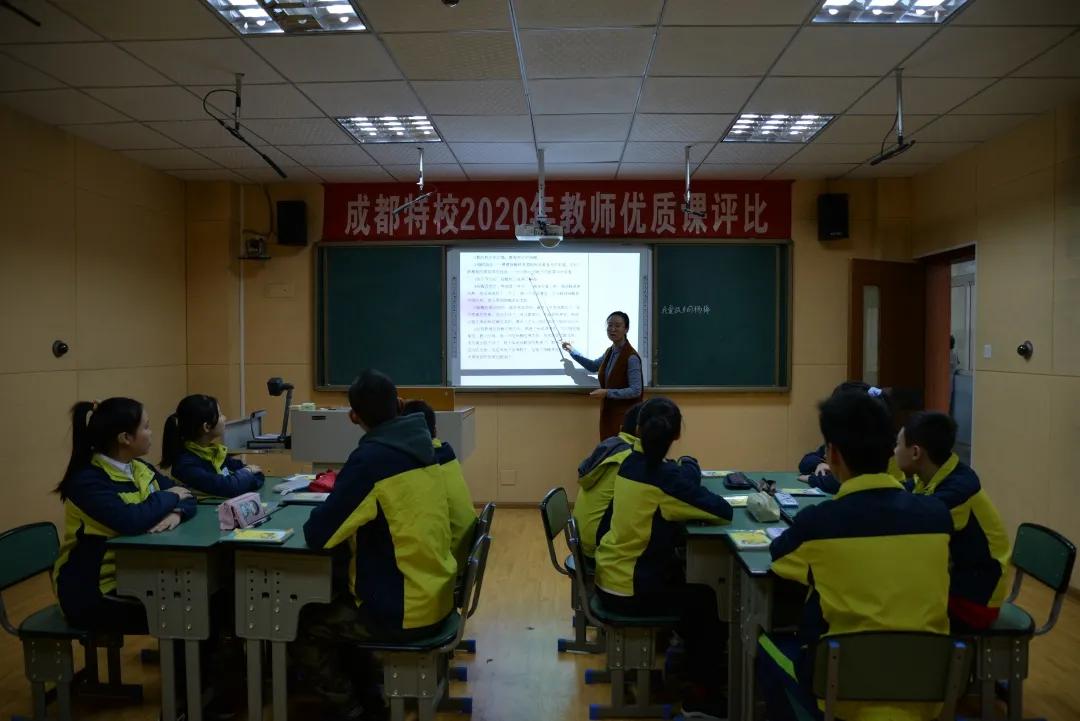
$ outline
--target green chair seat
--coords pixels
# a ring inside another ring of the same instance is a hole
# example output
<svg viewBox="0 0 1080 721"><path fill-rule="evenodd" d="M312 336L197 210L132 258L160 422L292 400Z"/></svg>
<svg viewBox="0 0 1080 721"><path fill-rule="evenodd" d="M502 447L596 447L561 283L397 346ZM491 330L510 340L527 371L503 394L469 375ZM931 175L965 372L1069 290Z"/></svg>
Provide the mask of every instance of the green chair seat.
<svg viewBox="0 0 1080 721"><path fill-rule="evenodd" d="M1032 636L1034 632L1034 623L1032 617L1021 608L1011 603L1005 603L1001 608L999 616L992 626L978 635Z"/></svg>
<svg viewBox="0 0 1080 721"><path fill-rule="evenodd" d="M59 605L53 604L33 614L25 619L19 627L19 638L42 637L68 639L82 639L90 635L84 630L71 626L64 617Z"/></svg>
<svg viewBox="0 0 1080 721"><path fill-rule="evenodd" d="M590 607L594 615L605 624L620 627L650 627L673 626L680 619L676 616L650 616L628 615L611 612L604 607L599 597L594 595L590 599Z"/></svg>
<svg viewBox="0 0 1080 721"><path fill-rule="evenodd" d="M361 648L383 651L392 651L419 652L437 649L452 642L461 624L461 617L457 611L454 611L432 631L431 635L410 641L370 639L357 644Z"/></svg>

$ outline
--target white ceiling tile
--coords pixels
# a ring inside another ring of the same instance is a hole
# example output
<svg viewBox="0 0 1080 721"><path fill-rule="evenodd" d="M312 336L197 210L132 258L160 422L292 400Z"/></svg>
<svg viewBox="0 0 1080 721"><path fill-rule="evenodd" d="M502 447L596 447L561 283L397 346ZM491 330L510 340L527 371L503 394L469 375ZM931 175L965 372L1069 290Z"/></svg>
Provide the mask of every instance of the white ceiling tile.
<svg viewBox="0 0 1080 721"><path fill-rule="evenodd" d="M641 81L637 76L628 78L531 80L529 86L532 97L532 109L535 114L615 113L633 111Z"/></svg>
<svg viewBox="0 0 1080 721"><path fill-rule="evenodd" d="M57 88L64 87L62 83L35 69L19 61L0 54L0 91L32 90Z"/></svg>
<svg viewBox="0 0 1080 721"><path fill-rule="evenodd" d="M1080 33L1077 33L1049 51L1021 68L1013 75L1025 77L1037 76L1046 77L1071 77L1080 76Z"/></svg>
<svg viewBox="0 0 1080 721"><path fill-rule="evenodd" d="M768 179L805 179L838 178L859 166L855 164L804 164L792 163L781 166L768 175Z"/></svg>
<svg viewBox="0 0 1080 721"><path fill-rule="evenodd" d="M278 150L286 154L295 162L310 167L358 166L377 164L359 144L341 145L301 145L297 146L287 145L278 146Z"/></svg>
<svg viewBox="0 0 1080 721"><path fill-rule="evenodd" d="M265 37L249 41L251 47L291 81L298 82L314 82L396 80L401 78L388 53L373 35L365 33L347 33L308 37Z"/></svg>
<svg viewBox="0 0 1080 721"><path fill-rule="evenodd" d="M721 137L735 116L730 114L638 114L635 118L630 139L645 141L652 140L693 141L716 141Z"/></svg>
<svg viewBox="0 0 1080 721"><path fill-rule="evenodd" d="M232 32L226 24L217 18L204 1L176 2L154 2L151 9L146 0L110 0L103 2L96 0L52 0L59 6L97 32L112 40L197 38L230 37Z"/></svg>
<svg viewBox="0 0 1080 721"><path fill-rule="evenodd" d="M150 127L183 145L190 147L233 147L243 145L216 122L211 120L196 120L192 121L163 121L147 123ZM249 137L250 141L256 144L262 144L254 137Z"/></svg>
<svg viewBox="0 0 1080 721"><path fill-rule="evenodd" d="M618 162L584 162L580 163L553 164L546 165L545 172L546 178L551 180L572 179L583 179L606 180L613 179L619 166Z"/></svg>
<svg viewBox="0 0 1080 721"><path fill-rule="evenodd" d="M729 78L709 77L687 78L657 78L651 77L646 80L639 111L649 113L737 113L758 82L759 78Z"/></svg>
<svg viewBox="0 0 1080 721"><path fill-rule="evenodd" d="M285 145L349 144L355 141L333 121L328 119L255 119L244 124L269 143L276 146Z"/></svg>
<svg viewBox="0 0 1080 721"><path fill-rule="evenodd" d="M515 5L520 28L550 28L599 26L610 27L655 26L659 19L661 0L593 0L575 3L569 9L565 0L526 0Z"/></svg>
<svg viewBox="0 0 1080 721"><path fill-rule="evenodd" d="M135 161L154 168L169 170L212 168L218 167L214 162L191 150L181 148L169 149L123 150L122 154Z"/></svg>
<svg viewBox="0 0 1080 721"><path fill-rule="evenodd" d="M167 174L192 182L203 182L226 181L240 183L244 182L245 179L233 172L225 169L217 168L213 169L179 169L169 170Z"/></svg>
<svg viewBox="0 0 1080 721"><path fill-rule="evenodd" d="M534 119L538 142L567 141L625 141L633 115L628 114L584 114L580 115L535 115Z"/></svg>
<svg viewBox="0 0 1080 721"><path fill-rule="evenodd" d="M969 115L949 114L911 133L919 141L944 142L982 142L1001 135L1034 116L1030 115Z"/></svg>
<svg viewBox="0 0 1080 721"><path fill-rule="evenodd" d="M529 115L505 116L460 116L444 115L432 117L432 120L440 136L447 141L470 141L493 142L501 141L516 142L531 142L533 138Z"/></svg>
<svg viewBox="0 0 1080 721"><path fill-rule="evenodd" d="M103 87L153 85L165 85L170 83L167 79L143 63L113 45L106 43L66 43L39 45L10 45L5 47L5 52L73 86L80 87Z"/></svg>
<svg viewBox="0 0 1080 721"><path fill-rule="evenodd" d="M791 37L795 29L788 27L749 27L731 28L709 27L666 27L661 31L650 72L650 76L763 76Z"/></svg>
<svg viewBox="0 0 1080 721"><path fill-rule="evenodd" d="M399 165L418 164L419 155L417 148L423 145L425 163L440 164L451 164L457 162L446 143L370 143L363 146L369 155L380 165ZM500 144L479 144L495 146ZM457 144L454 148L456 153Z"/></svg>
<svg viewBox="0 0 1080 721"><path fill-rule="evenodd" d="M913 177L933 168L935 164L925 163L907 163L887 161L874 166L865 164L853 170L847 177L860 179L869 178L894 177Z"/></svg>
<svg viewBox="0 0 1080 721"><path fill-rule="evenodd" d="M378 165L367 165L365 166L342 167L330 166L309 168L327 182L394 182L394 178Z"/></svg>
<svg viewBox="0 0 1080 721"><path fill-rule="evenodd" d="M903 153L902 160L898 159L897 162L910 163L939 163L976 147L977 143L969 142L923 142L917 141L911 148ZM886 148L895 145L895 140L886 146Z"/></svg>
<svg viewBox="0 0 1080 721"><path fill-rule="evenodd" d="M39 21L41 26L37 27L6 11L4 13L4 22L0 22L0 43L33 43L95 41L103 38L64 12L45 0L19 0L13 4Z"/></svg>
<svg viewBox="0 0 1080 721"><path fill-rule="evenodd" d="M545 152L545 163L589 163L618 162L623 151L624 142L582 142L542 143L541 147Z"/></svg>
<svg viewBox="0 0 1080 721"><path fill-rule="evenodd" d="M14 92L0 94L0 102L12 107L21 112L53 125L112 122L127 120L123 115L75 89L57 89Z"/></svg>
<svg viewBox="0 0 1080 721"><path fill-rule="evenodd" d="M282 77L239 38L177 41L131 42L121 43L122 47L177 83L192 85L215 85L233 87L236 73L244 73L243 82L245 86L263 83L282 82Z"/></svg>
<svg viewBox="0 0 1080 721"><path fill-rule="evenodd" d="M629 142L622 160L627 163L656 163L661 164L685 162L685 143L671 142ZM695 164L701 162L708 153L711 147L711 143L703 143L692 146L691 151L691 162Z"/></svg>
<svg viewBox="0 0 1080 721"><path fill-rule="evenodd" d="M228 168L241 170L266 167L266 163L258 153L265 154L281 167L288 172L289 168L297 166L295 161L275 148L268 146L258 146L258 152L246 146L231 148L197 148L199 153L208 157L217 163Z"/></svg>
<svg viewBox="0 0 1080 721"><path fill-rule="evenodd" d="M1063 79L1005 78L957 108L955 112L959 114L986 114L1039 113L1055 108L1070 99L1080 95L1080 78Z"/></svg>
<svg viewBox="0 0 1080 721"><path fill-rule="evenodd" d="M895 115L849 115L845 114L835 119L814 139L814 143L880 143L883 138L895 136ZM905 134L909 136L937 116L931 115L910 115L905 112Z"/></svg>
<svg viewBox="0 0 1080 721"><path fill-rule="evenodd" d="M818 7L818 0L770 0L766 2L719 2L715 0L668 0L664 21L666 25L686 25L690 26L711 25L799 25Z"/></svg>
<svg viewBox="0 0 1080 721"><path fill-rule="evenodd" d="M460 30L510 30L510 23L507 2L503 0L470 0L455 7L441 7L433 4L420 13L412 3L389 0L360 0L359 5L361 12L373 29L380 33L416 32Z"/></svg>
<svg viewBox="0 0 1080 721"><path fill-rule="evenodd" d="M72 125L62 126L63 130L88 140L100 146L114 150L170 148L177 147L177 143L158 132L139 123L131 122Z"/></svg>
<svg viewBox="0 0 1080 721"><path fill-rule="evenodd" d="M908 25L895 26L887 25L852 24L844 25L808 27L801 29L771 72L775 75L810 76L880 76L889 72L914 49L936 31L935 27Z"/></svg>
<svg viewBox="0 0 1080 721"><path fill-rule="evenodd" d="M968 0L967 5L951 22L956 25L1080 25L1080 5L1070 0L1024 0L1020 2L1013 0Z"/></svg>
<svg viewBox="0 0 1080 721"><path fill-rule="evenodd" d="M905 114L941 114L988 86L994 80L987 78L915 78L903 77L903 97ZM896 115L896 86L894 77L885 77L848 111L859 114L871 114Z"/></svg>
<svg viewBox="0 0 1080 721"><path fill-rule="evenodd" d="M282 168L287 177L282 179L269 165L256 168L247 168L236 172L244 177L247 181L255 183L321 183L322 179L309 170L298 167Z"/></svg>
<svg viewBox="0 0 1080 721"><path fill-rule="evenodd" d="M570 29L522 31L522 43L529 78L553 78L639 76L644 73L652 43L653 30L648 28L627 28L623 29Z"/></svg>
<svg viewBox="0 0 1080 721"><path fill-rule="evenodd" d="M392 34L382 38L408 80L467 80L520 78L520 72L512 32L479 31L475 32Z"/></svg>
<svg viewBox="0 0 1080 721"><path fill-rule="evenodd" d="M255 85L242 87L241 120L260 118L321 117L322 111L293 86L285 84ZM208 99L208 104L230 117L234 109L235 96L231 93L216 93ZM213 86L188 86L190 90L200 97L217 88Z"/></svg>
<svg viewBox="0 0 1080 721"><path fill-rule="evenodd" d="M877 155L880 151L880 144L872 143L822 143L814 142L802 148L800 152L793 158L791 162L804 163L861 163Z"/></svg>
<svg viewBox="0 0 1080 721"><path fill-rule="evenodd" d="M518 163L532 163L535 169L536 155L533 143L452 143L451 147L455 156L461 164L473 163L477 164Z"/></svg>
<svg viewBox="0 0 1080 721"><path fill-rule="evenodd" d="M776 166L772 163L733 163L715 164L707 163L699 166L692 177L704 180L709 179L739 179L754 180L761 179Z"/></svg>
<svg viewBox="0 0 1080 721"><path fill-rule="evenodd" d="M425 162L424 173L425 183L443 181L463 181L467 179L460 165L456 164L429 164ZM416 182L418 178L418 168L417 163L412 164L392 165L381 166L397 180L401 182ZM431 190L426 184L425 190Z"/></svg>
<svg viewBox="0 0 1080 721"><path fill-rule="evenodd" d="M724 163L768 163L777 164L785 161L798 151L803 148L803 144L785 143L760 143L720 142L712 151L706 160L711 164Z"/></svg>
<svg viewBox="0 0 1080 721"><path fill-rule="evenodd" d="M871 78L802 78L768 77L746 105L746 112L757 113L800 113L836 114L844 111L876 81Z"/></svg>
<svg viewBox="0 0 1080 721"><path fill-rule="evenodd" d="M377 115L401 115L422 113L423 109L415 95L404 81L387 81L381 82L325 83L302 84L297 87L310 98L327 114L334 117Z"/></svg>
<svg viewBox="0 0 1080 721"><path fill-rule="evenodd" d="M684 180L685 164L661 163L642 163L622 162L617 173L617 179L639 178L644 179L677 179ZM677 188L681 190L681 186L673 185L673 190Z"/></svg>
<svg viewBox="0 0 1080 721"><path fill-rule="evenodd" d="M904 74L914 77L998 77L1008 73L1062 39L1070 30L1064 27L976 27L946 26L904 63Z"/></svg>
<svg viewBox="0 0 1080 721"><path fill-rule="evenodd" d="M468 164L462 165L470 180L516 180L535 179L537 175L537 168L535 163L528 164L522 163L514 164L509 163L505 164Z"/></svg>
<svg viewBox="0 0 1080 721"><path fill-rule="evenodd" d="M521 80L485 80L483 81L419 81L412 83L413 89L432 115L520 115L528 112Z"/></svg>
<svg viewBox="0 0 1080 721"><path fill-rule="evenodd" d="M149 121L178 120L197 120L206 118L199 97L178 86L92 89L87 91L91 95L137 120Z"/></svg>

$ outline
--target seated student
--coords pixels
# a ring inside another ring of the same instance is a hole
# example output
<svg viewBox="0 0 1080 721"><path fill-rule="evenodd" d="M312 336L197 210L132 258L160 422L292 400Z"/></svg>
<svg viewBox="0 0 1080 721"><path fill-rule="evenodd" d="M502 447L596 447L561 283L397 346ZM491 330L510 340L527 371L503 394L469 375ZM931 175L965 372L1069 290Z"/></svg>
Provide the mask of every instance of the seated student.
<svg viewBox="0 0 1080 721"><path fill-rule="evenodd" d="M795 704L812 717L822 717L812 692L814 646L822 636L863 631L906 631L948 634L948 544L952 523L945 505L934 499L910 494L887 470L893 439L892 420L883 406L860 390L836 393L820 405L820 427L826 442L826 457L841 486L834 500L800 511L789 528L770 545L773 573L809 587L798 637L760 636L758 668L771 721L796 719ZM836 715L848 721L867 719L926 720L937 716L935 704L841 702Z"/></svg>
<svg viewBox="0 0 1080 721"><path fill-rule="evenodd" d="M596 555L596 589L603 606L612 612L629 615L679 615L680 621L677 630L686 643L687 664L693 685L683 702L683 716L688 719L711 719L726 716L721 697L713 691L722 674L718 667L725 642L724 629L718 618L716 596L709 586L685 583L685 568L675 551L685 535L685 521L729 523L733 512L726 500L701 486L701 469L694 459L685 455L677 462L664 459L674 441L681 437L682 415L676 404L665 397L644 401L638 412L638 430L632 451L622 463L614 482L614 499L600 526Z"/></svg>
<svg viewBox="0 0 1080 721"><path fill-rule="evenodd" d="M152 437L149 418L141 402L116 396L98 403L78 402L72 409L73 445L68 467L56 490L64 503L65 521L64 536L52 578L62 611L72 625L90 630L134 635L147 633L147 622L142 603L117 596L114 554L106 549L106 541L112 537L168 531L195 514L196 504L190 493L140 458L150 452Z"/></svg>
<svg viewBox="0 0 1080 721"><path fill-rule="evenodd" d="M422 415L432 438L435 458L440 466L446 487L451 535L451 549L460 570L465 569L465 563L470 552L477 516L470 492L463 475L460 463L450 444L437 438L436 416L430 405L422 400L413 400L403 403L401 415L417 413Z"/></svg>
<svg viewBox="0 0 1080 721"><path fill-rule="evenodd" d="M397 391L392 380L376 370L364 370L349 389L350 419L366 431L338 474L334 487L325 502L314 509L303 529L307 545L313 548L342 548L348 564L347 574L334 574L338 597L330 604L308 604L301 613L298 636L291 650L298 669L339 719L360 719L383 708L377 688L380 678L362 678L356 667L358 657L350 642L370 637L406 641L432 634L452 611L457 566L452 555L446 482L435 459L431 436L422 415L398 415Z"/></svg>
<svg viewBox="0 0 1080 721"><path fill-rule="evenodd" d="M904 471L919 476L914 488L916 494L931 495L940 500L951 511L954 527L950 542L951 570L949 610L955 632L987 629L997 619L1006 591L1006 569L1010 555L1010 543L1000 516L986 492L982 490L978 476L953 453L957 427L955 421L942 412L915 413L898 433L895 451L896 460Z"/></svg>
<svg viewBox="0 0 1080 721"><path fill-rule="evenodd" d="M222 442L226 418L220 411L217 400L211 396L195 394L181 400L174 413L167 418L164 427L162 456L160 466L167 469L171 467L173 477L197 495L230 498L262 488L265 478L260 468L229 456Z"/></svg>
<svg viewBox="0 0 1080 721"><path fill-rule="evenodd" d="M578 472L580 488L573 509L573 516L577 521L584 555L589 559L594 558L597 542L597 531L614 495L615 478L622 463L632 452L634 443L638 440L636 436L639 411L642 403L638 402L626 411L620 433L602 441L586 459L579 465Z"/></svg>

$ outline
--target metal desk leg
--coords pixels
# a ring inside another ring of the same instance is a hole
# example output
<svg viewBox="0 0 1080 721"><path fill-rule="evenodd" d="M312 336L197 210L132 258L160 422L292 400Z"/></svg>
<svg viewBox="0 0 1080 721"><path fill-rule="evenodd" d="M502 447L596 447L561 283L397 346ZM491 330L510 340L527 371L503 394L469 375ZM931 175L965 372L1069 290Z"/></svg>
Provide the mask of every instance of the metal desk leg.
<svg viewBox="0 0 1080 721"><path fill-rule="evenodd" d="M191 721L202 721L203 710L201 660L200 655L200 641L184 640L188 707L187 712L187 718Z"/></svg>
<svg viewBox="0 0 1080 721"><path fill-rule="evenodd" d="M745 613L745 600L742 585L742 575L736 558L731 554L729 576L731 619L728 626L728 717L730 721L745 721L748 717L748 709L745 705L744 687L745 673L743 665L744 651L744 640L742 632L741 621Z"/></svg>
<svg viewBox="0 0 1080 721"><path fill-rule="evenodd" d="M163 638L159 640L160 658L159 667L160 671L162 691L161 695L162 721L175 721L178 715L175 667L175 643L170 639Z"/></svg>
<svg viewBox="0 0 1080 721"><path fill-rule="evenodd" d="M246 640L247 686L248 721L261 721L262 715L262 642L255 639Z"/></svg>

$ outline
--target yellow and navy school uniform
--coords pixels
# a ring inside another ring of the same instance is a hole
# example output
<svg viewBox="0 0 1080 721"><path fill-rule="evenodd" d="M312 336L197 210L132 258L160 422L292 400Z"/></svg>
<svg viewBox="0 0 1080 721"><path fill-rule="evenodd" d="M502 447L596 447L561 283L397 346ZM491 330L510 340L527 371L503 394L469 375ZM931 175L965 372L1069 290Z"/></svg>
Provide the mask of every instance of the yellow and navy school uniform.
<svg viewBox="0 0 1080 721"><path fill-rule="evenodd" d="M425 628L442 621L452 610L456 565L450 549L451 539L446 483L435 457L431 438L422 414L411 414L395 418L367 431L337 476L335 486L325 502L313 510L303 530L309 547L330 549L345 544L349 550L349 590L355 602L373 622L392 631Z"/></svg>
<svg viewBox="0 0 1080 721"><path fill-rule="evenodd" d="M614 498L615 479L622 463L630 455L637 437L621 431L618 435L605 439L594 450L578 467L579 490L573 509L573 516L577 522L584 556L594 558L598 539L597 532L604 516Z"/></svg>
<svg viewBox="0 0 1080 721"><path fill-rule="evenodd" d="M983 624L969 621L969 625L985 626L993 621L1006 595L1006 572L1010 557L1010 542L1001 518L973 469L961 462L956 454L952 454L928 482L917 481L914 488L916 494L933 496L943 502L952 515L953 527L949 548L951 568L950 605L955 615L966 621L964 610L983 617ZM980 609L990 609L990 614L979 613ZM970 604L976 607L964 609Z"/></svg>
<svg viewBox="0 0 1080 721"><path fill-rule="evenodd" d="M184 448L178 455L173 465L172 476L196 495L202 497L232 498L247 492L256 491L262 487L265 480L264 474L247 469L245 463L239 459L228 455L226 447L222 444L214 444L207 446L188 441L184 443Z"/></svg>
<svg viewBox="0 0 1080 721"><path fill-rule="evenodd" d="M460 570L464 569L466 560L470 551L477 517L469 488L464 478L460 463L451 445L435 437L432 441L435 459L439 466L444 479L447 497L451 538L451 550Z"/></svg>
<svg viewBox="0 0 1080 721"><path fill-rule="evenodd" d="M883 473L857 476L842 484L835 499L798 513L790 527L771 544L772 571L779 576L809 586L796 646L790 643L787 653L781 653L776 640L762 636L763 663L772 663L799 681L807 699L812 686L814 645L828 635L872 631L904 631L948 634L948 548L952 522L944 505L935 499L912 495L891 475ZM933 704L875 704L844 701L836 714L847 721L932 719L939 709ZM786 694L771 694L779 700Z"/></svg>
<svg viewBox="0 0 1080 721"><path fill-rule="evenodd" d="M715 523L730 523L733 509L724 499L701 485L701 469L695 460L685 456L679 463L665 460L659 466L650 468L639 440L635 440L632 451L622 463L615 479L613 502L598 531L596 586L608 594L625 597L668 591L673 584L683 584L682 564L676 555L676 549L683 537L686 521L705 521Z"/></svg>
<svg viewBox="0 0 1080 721"><path fill-rule="evenodd" d="M106 542L109 538L143 534L175 510L184 519L192 517L197 509L193 498L181 500L176 494L162 491L175 485L172 480L144 461L137 459L127 465L95 453L89 465L74 474L66 488L64 537L53 573L55 591L64 614L79 625L93 626L93 613L105 595L115 592L116 585L114 552L107 550Z"/></svg>
<svg viewBox="0 0 1080 721"><path fill-rule="evenodd" d="M805 454L798 464L798 469L800 474L809 476L808 485L822 490L830 494L834 495L839 491L840 483L831 472L820 476L815 475L815 470L820 464L825 463L825 446L821 445L815 450ZM901 482L905 482L905 475L899 467L895 457L890 457L887 473Z"/></svg>

